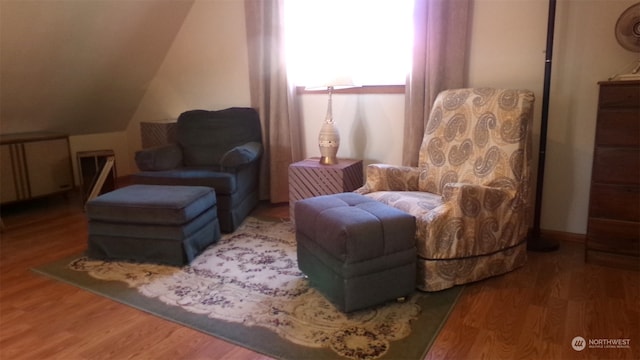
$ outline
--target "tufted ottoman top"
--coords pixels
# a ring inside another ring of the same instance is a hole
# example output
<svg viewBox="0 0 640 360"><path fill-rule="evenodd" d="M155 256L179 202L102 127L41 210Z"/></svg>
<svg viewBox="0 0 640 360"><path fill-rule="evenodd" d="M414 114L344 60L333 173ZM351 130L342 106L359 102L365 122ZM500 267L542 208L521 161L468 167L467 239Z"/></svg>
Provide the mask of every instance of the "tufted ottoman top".
<svg viewBox="0 0 640 360"><path fill-rule="evenodd" d="M307 237L318 243L321 248L344 263L354 263L368 260L404 251L415 247L415 218L408 214L362 195L354 193L341 193L332 195L319 196L298 201L295 208L296 229Z"/></svg>
<svg viewBox="0 0 640 360"><path fill-rule="evenodd" d="M88 219L119 223L146 224L177 225L185 224L216 204L216 198L214 190L210 187L188 186L142 185L131 185L102 195L87 202L86 208Z"/></svg>

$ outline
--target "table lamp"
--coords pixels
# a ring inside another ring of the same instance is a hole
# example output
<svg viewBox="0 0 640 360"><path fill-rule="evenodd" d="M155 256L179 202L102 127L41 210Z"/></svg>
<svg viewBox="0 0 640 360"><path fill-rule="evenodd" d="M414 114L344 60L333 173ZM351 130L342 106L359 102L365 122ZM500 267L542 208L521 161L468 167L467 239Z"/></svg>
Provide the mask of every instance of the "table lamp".
<svg viewBox="0 0 640 360"><path fill-rule="evenodd" d="M318 138L318 143L321 156L319 163L325 165L338 164L337 153L340 143L340 136L332 114L332 95L334 90L340 88L356 87L350 77L336 77L321 87L307 88L310 89L327 89L329 95L326 115L325 120L321 127Z"/></svg>

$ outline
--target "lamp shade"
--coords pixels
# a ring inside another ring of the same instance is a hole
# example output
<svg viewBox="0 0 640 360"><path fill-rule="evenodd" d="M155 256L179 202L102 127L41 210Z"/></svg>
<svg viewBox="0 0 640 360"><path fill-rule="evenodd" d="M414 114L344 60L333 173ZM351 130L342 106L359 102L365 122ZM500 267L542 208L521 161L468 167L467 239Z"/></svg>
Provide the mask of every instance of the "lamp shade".
<svg viewBox="0 0 640 360"><path fill-rule="evenodd" d="M326 90L330 88L335 89L341 89L353 87L357 87L351 76L345 75L339 75L337 76L330 76L324 77L323 76L324 80L320 80L315 84L305 86L305 90L313 91L317 91Z"/></svg>

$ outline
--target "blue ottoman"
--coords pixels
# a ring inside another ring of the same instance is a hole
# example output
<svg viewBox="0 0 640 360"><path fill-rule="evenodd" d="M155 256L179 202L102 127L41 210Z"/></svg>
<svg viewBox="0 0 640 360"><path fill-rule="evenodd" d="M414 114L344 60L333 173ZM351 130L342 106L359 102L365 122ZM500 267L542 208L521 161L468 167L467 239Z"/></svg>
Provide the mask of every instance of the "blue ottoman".
<svg viewBox="0 0 640 360"><path fill-rule="evenodd" d="M415 218L406 213L356 193L342 193L315 197L298 201L295 206L296 232L298 263L300 270L308 276L310 283L331 301L342 311L349 312L410 295L415 290L416 276Z"/></svg>
<svg viewBox="0 0 640 360"><path fill-rule="evenodd" d="M87 254L90 258L105 259L114 259L158 263L178 266L188 264L208 246L218 241L220 237L220 229L217 217L215 190L209 187L149 185L132 185L107 193L87 202L86 211L89 221L88 249Z"/></svg>

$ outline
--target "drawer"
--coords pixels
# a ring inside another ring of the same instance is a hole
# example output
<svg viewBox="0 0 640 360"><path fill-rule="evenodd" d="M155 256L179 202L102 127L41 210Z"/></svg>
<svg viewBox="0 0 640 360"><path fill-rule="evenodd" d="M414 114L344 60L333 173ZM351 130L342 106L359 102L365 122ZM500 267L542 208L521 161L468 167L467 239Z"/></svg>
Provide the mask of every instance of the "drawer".
<svg viewBox="0 0 640 360"><path fill-rule="evenodd" d="M595 145L602 145L635 146L640 146L640 109L637 111L626 111L620 110L600 111L596 127L596 132Z"/></svg>
<svg viewBox="0 0 640 360"><path fill-rule="evenodd" d="M590 218L588 223L587 238L587 248L597 250L634 255L640 255L640 222L629 222L601 219Z"/></svg>
<svg viewBox="0 0 640 360"><path fill-rule="evenodd" d="M640 88L635 84L621 84L601 84L599 102L600 108L618 107L633 108L640 108Z"/></svg>
<svg viewBox="0 0 640 360"><path fill-rule="evenodd" d="M626 184L638 184L640 181L640 149L607 147L596 147L594 154L592 174L592 182L603 183Z"/></svg>
<svg viewBox="0 0 640 360"><path fill-rule="evenodd" d="M611 185L599 184L592 184L591 191L589 213L589 217L607 219L640 222L640 190L638 186Z"/></svg>

